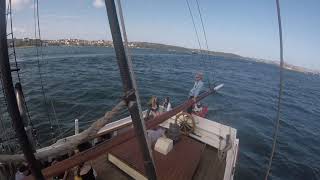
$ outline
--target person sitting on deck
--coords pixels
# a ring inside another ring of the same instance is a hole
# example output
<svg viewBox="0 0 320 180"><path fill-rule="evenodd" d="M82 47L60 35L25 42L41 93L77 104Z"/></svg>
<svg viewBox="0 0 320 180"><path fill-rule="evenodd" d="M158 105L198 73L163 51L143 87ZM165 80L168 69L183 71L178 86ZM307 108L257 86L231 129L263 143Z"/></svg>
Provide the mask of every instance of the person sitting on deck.
<svg viewBox="0 0 320 180"><path fill-rule="evenodd" d="M199 102L198 104L197 102L194 106L194 107L193 111L196 112L201 112L203 108L201 103Z"/></svg>
<svg viewBox="0 0 320 180"><path fill-rule="evenodd" d="M195 77L195 82L193 88L190 90L189 95L189 99L193 99L194 102L196 102L196 99L198 96L203 87L204 84L202 80L203 80L203 74L201 73L197 73ZM189 113L192 113L192 108L193 108L192 106L187 109L188 114Z"/></svg>
<svg viewBox="0 0 320 180"><path fill-rule="evenodd" d="M159 113L159 105L158 98L156 96L152 96L148 104L149 108L147 114L147 119L152 118L158 115L159 115L160 111Z"/></svg>
<svg viewBox="0 0 320 180"><path fill-rule="evenodd" d="M171 106L170 100L169 97L166 97L163 104L164 112L170 111L172 109Z"/></svg>

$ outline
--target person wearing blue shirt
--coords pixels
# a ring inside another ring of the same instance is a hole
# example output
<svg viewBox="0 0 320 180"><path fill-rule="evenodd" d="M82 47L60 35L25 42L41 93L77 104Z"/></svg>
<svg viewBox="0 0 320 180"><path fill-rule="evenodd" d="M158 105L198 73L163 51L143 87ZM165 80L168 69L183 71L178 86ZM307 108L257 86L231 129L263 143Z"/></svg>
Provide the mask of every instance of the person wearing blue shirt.
<svg viewBox="0 0 320 180"><path fill-rule="evenodd" d="M195 103L197 97L202 89L204 84L202 80L203 80L203 74L201 73L197 73L195 77L195 82L193 88L190 90L189 95L189 99L193 99ZM188 114L189 113L193 112L192 111L192 106L187 109Z"/></svg>

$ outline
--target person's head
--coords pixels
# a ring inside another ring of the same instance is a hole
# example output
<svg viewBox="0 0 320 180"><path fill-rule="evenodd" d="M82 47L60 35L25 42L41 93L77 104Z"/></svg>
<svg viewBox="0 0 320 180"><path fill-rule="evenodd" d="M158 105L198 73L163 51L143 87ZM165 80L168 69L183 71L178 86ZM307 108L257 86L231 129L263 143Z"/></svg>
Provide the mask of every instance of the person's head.
<svg viewBox="0 0 320 180"><path fill-rule="evenodd" d="M199 72L197 74L196 72L195 79L197 81L204 79L203 78L203 73Z"/></svg>
<svg viewBox="0 0 320 180"><path fill-rule="evenodd" d="M152 105L156 105L158 101L157 97L156 96L152 96L151 103Z"/></svg>
<svg viewBox="0 0 320 180"><path fill-rule="evenodd" d="M26 176L30 175L31 173L27 165L26 164L22 164L18 167L18 171L22 173Z"/></svg>
<svg viewBox="0 0 320 180"><path fill-rule="evenodd" d="M169 97L165 97L165 102L169 102L170 100L170 98Z"/></svg>

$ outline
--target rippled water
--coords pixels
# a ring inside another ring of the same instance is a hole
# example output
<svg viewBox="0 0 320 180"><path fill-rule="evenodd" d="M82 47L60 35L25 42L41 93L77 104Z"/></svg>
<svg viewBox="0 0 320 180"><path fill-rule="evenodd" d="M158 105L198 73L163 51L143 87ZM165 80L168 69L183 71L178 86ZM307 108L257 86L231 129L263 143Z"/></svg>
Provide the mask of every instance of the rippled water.
<svg viewBox="0 0 320 180"><path fill-rule="evenodd" d="M278 80L279 72L276 66L237 59L217 57L210 57L203 62L200 55L181 54L139 49L134 49L132 55L143 107L151 95L156 95L161 98L168 96L172 97L173 105L177 105L186 99L189 90L193 85L193 76L196 71L205 71L206 78L213 76L216 83L225 83L224 88L217 95L209 97L203 101L209 105L209 111L208 118L231 126L238 129L238 136L240 140L240 154L236 174L236 180L264 179L267 161L271 150L273 124L276 114L276 100L278 92ZM93 121L101 116L121 99L122 87L113 49L107 48L83 47L46 47L41 65L46 93L49 102L53 103L57 117L61 124L61 131L68 135L73 134L74 119L78 117L82 130L90 125ZM291 71L285 71L285 87L281 126L272 172L272 179L292 180L305 179L320 179L320 142L319 138L320 120L320 77ZM59 135L59 129L54 120L50 123L47 116L42 95L35 51L33 48L17 48L19 64L22 70L22 78L23 86L33 123L36 125L40 139L43 144L49 144L51 139L50 124L54 125L55 133ZM50 120L55 116L50 108Z"/></svg>

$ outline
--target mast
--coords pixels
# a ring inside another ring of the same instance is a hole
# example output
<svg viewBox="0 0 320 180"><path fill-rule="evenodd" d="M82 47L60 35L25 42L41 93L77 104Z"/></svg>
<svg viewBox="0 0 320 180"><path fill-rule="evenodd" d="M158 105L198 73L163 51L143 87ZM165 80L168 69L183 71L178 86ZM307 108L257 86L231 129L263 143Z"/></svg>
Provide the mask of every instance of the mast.
<svg viewBox="0 0 320 180"><path fill-rule="evenodd" d="M7 30L6 21L6 1L2 0L4 1L0 1L0 11L1 15L0 20L0 63L1 79L2 77L4 91L7 99L7 105L8 111L11 117L13 125L15 129L20 144L22 148L23 153L29 164L32 173L34 177L38 180L45 180L41 172L40 164L37 161L33 153L33 149L29 142L20 113L18 107L12 80L11 71L8 53L7 36L6 28Z"/></svg>
<svg viewBox="0 0 320 180"><path fill-rule="evenodd" d="M131 75L129 66L128 65L128 61L124 47L120 29L114 0L105 0L106 8L110 26L113 42L121 77L125 95L124 99L126 100L127 104L132 120L136 135L138 139L143 156L145 168L146 170L147 178L151 180L155 180L157 177L153 159L149 144L146 138L146 132L141 110L140 110L136 94L137 89L134 89L134 80Z"/></svg>

